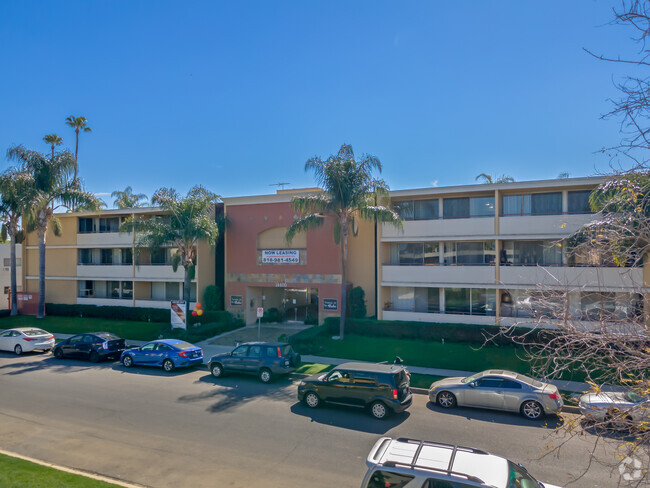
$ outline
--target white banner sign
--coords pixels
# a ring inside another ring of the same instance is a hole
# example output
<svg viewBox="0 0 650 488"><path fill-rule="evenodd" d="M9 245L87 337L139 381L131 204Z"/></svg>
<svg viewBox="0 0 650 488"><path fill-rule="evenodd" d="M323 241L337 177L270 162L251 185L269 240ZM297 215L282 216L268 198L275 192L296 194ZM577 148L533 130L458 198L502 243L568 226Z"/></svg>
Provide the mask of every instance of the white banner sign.
<svg viewBox="0 0 650 488"><path fill-rule="evenodd" d="M175 301L174 299L171 303L171 324L172 328L179 328L186 329L185 301Z"/></svg>
<svg viewBox="0 0 650 488"><path fill-rule="evenodd" d="M299 250L262 250L262 264L298 264L300 260Z"/></svg>

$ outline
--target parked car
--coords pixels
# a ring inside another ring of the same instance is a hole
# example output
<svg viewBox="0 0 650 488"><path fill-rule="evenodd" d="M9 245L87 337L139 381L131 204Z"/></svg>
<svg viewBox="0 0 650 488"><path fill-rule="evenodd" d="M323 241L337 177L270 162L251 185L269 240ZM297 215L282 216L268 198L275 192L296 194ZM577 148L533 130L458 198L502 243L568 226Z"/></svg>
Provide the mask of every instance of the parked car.
<svg viewBox="0 0 650 488"><path fill-rule="evenodd" d="M370 413L377 419L382 419L391 413L403 412L412 404L409 375L405 367L400 364L348 362L338 366L328 373L312 376L300 382L298 389L298 399L311 408L319 407L323 402L369 409Z"/></svg>
<svg viewBox="0 0 650 488"><path fill-rule="evenodd" d="M203 364L203 353L201 348L187 342L177 339L163 339L149 342L140 347L129 349L122 352L120 360L125 367L131 367L135 365L155 366L163 368L166 372L170 372L179 367L191 367Z"/></svg>
<svg viewBox="0 0 650 488"><path fill-rule="evenodd" d="M16 355L20 355L24 352L30 352L36 350L42 350L46 352L50 350L54 346L55 342L54 336L50 333L41 329L35 328L26 327L22 328L16 328L0 331L0 350L9 351L13 351Z"/></svg>
<svg viewBox="0 0 650 488"><path fill-rule="evenodd" d="M384 488L388 487L417 488L561 488L545 482L541 483L533 478L524 467L509 460L478 449L435 442L422 441L413 439L382 437L375 443L368 456L366 462L368 469L360 488Z"/></svg>
<svg viewBox="0 0 650 488"><path fill-rule="evenodd" d="M455 377L448 378L437 381L432 384L429 391L429 399L444 408L451 408L457 406L466 406L508 411L513 412L519 412L526 418L536 420L546 415L559 412L564 404L557 387L514 372L502 370L488 370L465 378Z"/></svg>
<svg viewBox="0 0 650 488"><path fill-rule="evenodd" d="M613 427L629 428L634 426L636 422L650 422L650 395L642 396L633 391L626 391L624 392L612 392L588 393L581 396L579 400L579 409L586 419L601 422L612 422Z"/></svg>
<svg viewBox="0 0 650 488"><path fill-rule="evenodd" d="M275 375L280 375L292 372L300 363L301 359L299 354L294 351L290 344L279 342L250 342L239 345L230 353L217 354L210 359L208 367L214 377L218 378L229 372L256 374L262 382L267 383L271 382Z"/></svg>
<svg viewBox="0 0 650 488"><path fill-rule="evenodd" d="M75 335L55 345L52 351L57 360L66 357L87 359L94 363L104 359L118 359L125 348L125 340L109 332L96 332Z"/></svg>

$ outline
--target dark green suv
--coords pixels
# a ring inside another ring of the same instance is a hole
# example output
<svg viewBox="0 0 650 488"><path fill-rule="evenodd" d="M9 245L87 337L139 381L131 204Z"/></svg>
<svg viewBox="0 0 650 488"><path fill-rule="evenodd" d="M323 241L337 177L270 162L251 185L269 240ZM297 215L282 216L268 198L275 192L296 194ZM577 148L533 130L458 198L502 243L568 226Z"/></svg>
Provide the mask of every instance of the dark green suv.
<svg viewBox="0 0 650 488"><path fill-rule="evenodd" d="M377 419L382 419L391 413L402 412L412 404L412 397L408 372L403 365L398 364L349 362L339 365L328 373L312 376L302 381L298 388L298 399L313 409L319 406L324 402L369 409L370 413Z"/></svg>

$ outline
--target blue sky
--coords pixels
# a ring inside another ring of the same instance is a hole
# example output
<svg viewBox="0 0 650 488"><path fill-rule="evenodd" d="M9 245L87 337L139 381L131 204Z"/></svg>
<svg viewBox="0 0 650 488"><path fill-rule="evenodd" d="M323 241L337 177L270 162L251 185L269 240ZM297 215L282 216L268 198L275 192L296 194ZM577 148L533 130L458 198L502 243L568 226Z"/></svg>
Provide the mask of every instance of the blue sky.
<svg viewBox="0 0 650 488"><path fill-rule="evenodd" d="M101 195L131 185L135 191L150 194L160 186L171 186L183 193L198 182L223 196L273 193L277 182L291 182L290 187L313 186L312 175L304 172L304 163L310 156L334 154L343 142L352 144L356 152L378 155L384 166L383 177L393 189L470 184L478 173L509 174L519 180L554 178L563 170L580 177L608 169L609 159L595 151L618 141L618 122L599 120L617 94L614 84L629 68L594 60L582 48L613 55L629 53L633 46L626 31L608 24L615 1L582 0L537 2L507 1L256 1L36 1L0 2L0 152L15 144L48 151L42 135L55 132L74 151L74 132L63 123L69 114L86 116L94 132L81 135L79 154L80 173L88 189Z"/></svg>

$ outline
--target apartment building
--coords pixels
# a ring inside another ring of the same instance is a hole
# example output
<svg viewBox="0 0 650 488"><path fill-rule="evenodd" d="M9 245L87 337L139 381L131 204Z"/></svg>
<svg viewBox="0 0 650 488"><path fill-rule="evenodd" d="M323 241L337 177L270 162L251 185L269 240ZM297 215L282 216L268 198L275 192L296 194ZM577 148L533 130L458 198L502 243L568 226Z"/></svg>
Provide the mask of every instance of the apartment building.
<svg viewBox="0 0 650 488"><path fill-rule="evenodd" d="M182 266L174 271L171 265L171 259L174 249L164 247L153 252L148 249L137 249L136 244L137 236L130 232L119 232L120 224L130 216L134 215L145 218L160 214L160 208L135 208L58 214L62 229L61 236L55 236L51 225L46 236L46 303L101 305L114 305L136 307L168 308L170 300L181 299L184 274ZM202 296L206 286L215 283L215 249L204 242L199 242L197 249L197 264L195 276L191 284L191 302ZM23 289L27 292L38 293L38 237L36 233L29 233L23 245Z"/></svg>
<svg viewBox="0 0 650 488"><path fill-rule="evenodd" d="M0 286L3 293L0 300L0 310L5 310L10 308L9 298L10 296L11 281L10 268L10 258L11 254L10 249L10 244L0 244L0 262L2 266L0 269ZM22 247L19 245L16 246L16 269L17 285L18 291L22 291Z"/></svg>
<svg viewBox="0 0 650 488"><path fill-rule="evenodd" d="M401 230L389 225L382 225L377 241L378 257L378 318L386 320L408 320L430 322L506 325L524 322L538 313L540 289L547 294L556 290L569 291L569 312L573 318L588 321L596 318L603 308L621 318L642 313L643 300L639 292L645 285L643 267L618 267L601 256L574 256L566 250L566 238L592 219L588 202L589 192L604 180L600 178L573 178L552 180L405 190L391 192L392 203L405 220Z"/></svg>

